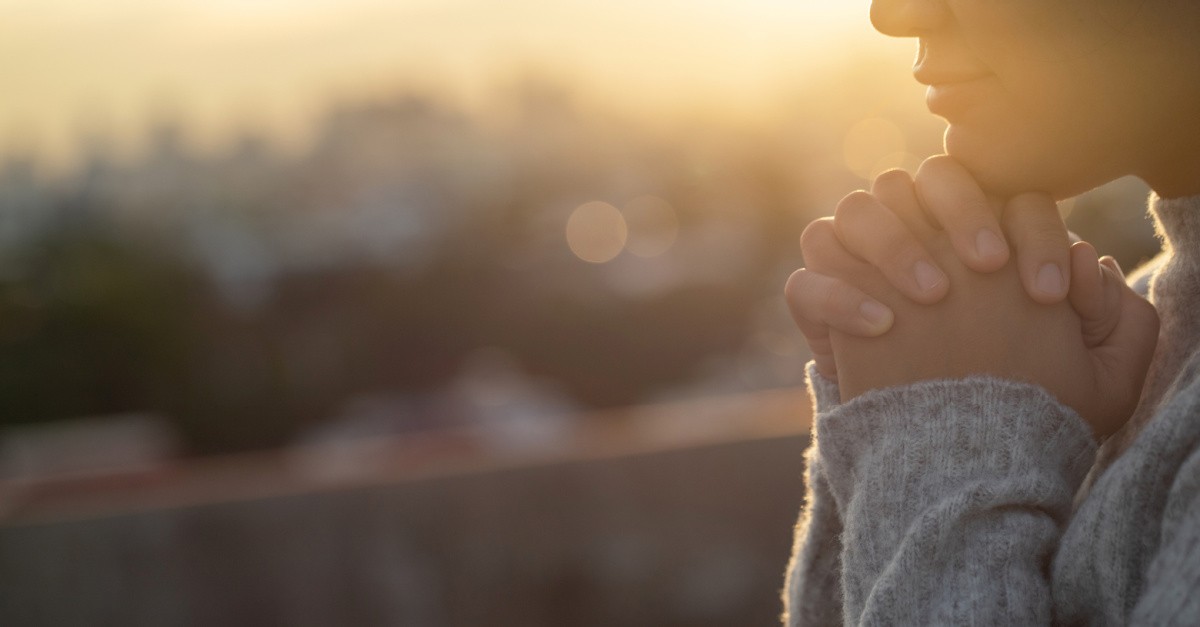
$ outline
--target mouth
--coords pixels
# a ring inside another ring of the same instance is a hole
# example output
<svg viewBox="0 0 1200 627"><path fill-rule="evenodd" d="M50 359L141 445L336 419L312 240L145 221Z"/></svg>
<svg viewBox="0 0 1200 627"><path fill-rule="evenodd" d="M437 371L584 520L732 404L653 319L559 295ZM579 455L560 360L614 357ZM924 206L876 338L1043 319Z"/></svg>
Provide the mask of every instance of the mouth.
<svg viewBox="0 0 1200 627"><path fill-rule="evenodd" d="M929 84L926 94L926 104L928 109L936 115L948 119L958 116L977 105L986 101L991 83L989 75L954 81L937 82Z"/></svg>
<svg viewBox="0 0 1200 627"><path fill-rule="evenodd" d="M960 114L984 99L993 75L987 69L965 55L953 54L930 55L929 44L922 38L913 71L915 79L920 83L928 86L925 103L931 112L945 118Z"/></svg>

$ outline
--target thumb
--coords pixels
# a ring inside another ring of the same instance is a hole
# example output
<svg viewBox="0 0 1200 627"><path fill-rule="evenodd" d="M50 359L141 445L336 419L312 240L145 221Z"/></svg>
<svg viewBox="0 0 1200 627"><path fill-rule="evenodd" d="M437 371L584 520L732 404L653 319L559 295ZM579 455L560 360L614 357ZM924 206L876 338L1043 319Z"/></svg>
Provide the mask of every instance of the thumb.
<svg viewBox="0 0 1200 627"><path fill-rule="evenodd" d="M1118 411L1108 414L1113 420L1092 424L1097 434L1103 437L1115 432L1133 412L1138 403L1158 338L1159 319L1154 306L1127 287L1122 287L1119 321L1101 346L1089 349L1097 367L1096 373L1102 397L1109 399L1105 404Z"/></svg>
<svg viewBox="0 0 1200 627"><path fill-rule="evenodd" d="M1070 247L1071 275L1072 279L1068 295L1070 303L1080 317L1083 337L1086 347L1093 348L1104 344L1120 323L1123 308L1123 293L1126 289L1119 270L1114 270L1115 264L1101 263L1093 246L1081 240Z"/></svg>
<svg viewBox="0 0 1200 627"><path fill-rule="evenodd" d="M1107 360L1109 366L1115 369L1119 368L1126 378L1140 389L1152 359L1158 338L1159 326L1158 314L1153 305L1126 286L1122 285L1120 297L1120 314L1118 322L1103 343L1094 352L1102 361Z"/></svg>
<svg viewBox="0 0 1200 627"><path fill-rule="evenodd" d="M1110 257L1100 262L1092 245L1081 242L1071 247L1072 281L1068 297L1080 318L1083 339L1094 364L1100 410L1089 421L1098 437L1107 437L1120 428L1132 413L1138 403L1158 338L1159 320L1155 308L1126 285L1118 266Z"/></svg>

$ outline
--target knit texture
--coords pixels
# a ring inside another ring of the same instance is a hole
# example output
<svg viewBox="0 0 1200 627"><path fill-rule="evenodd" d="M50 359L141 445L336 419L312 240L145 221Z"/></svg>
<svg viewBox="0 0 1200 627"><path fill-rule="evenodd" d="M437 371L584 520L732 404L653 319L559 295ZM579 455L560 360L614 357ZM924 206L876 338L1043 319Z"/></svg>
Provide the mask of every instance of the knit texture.
<svg viewBox="0 0 1200 627"><path fill-rule="evenodd" d="M1177 199L1163 199L1153 196L1150 201L1151 213L1164 252L1149 264L1153 272L1146 275L1144 294L1154 303L1162 321L1159 341L1138 409L1123 429L1102 446L1094 475L1098 474L1129 447L1145 425L1155 414L1161 402L1185 363L1200 345L1200 316L1193 315L1200 303L1200 197ZM1140 277L1135 276L1130 279L1136 285Z"/></svg>
<svg viewBox="0 0 1200 627"><path fill-rule="evenodd" d="M785 622L789 625L859 624L1044 624L1149 625L1200 624L1200 357L1196 357L1200 323L1186 315L1200 308L1200 198L1154 202L1155 213L1170 254L1151 280L1151 294L1163 320L1159 346L1137 415L1120 439L1111 439L1094 468L1095 449L1086 423L1040 387L988 377L926 382L871 392L839 405L836 385L820 377L810 363L809 377L817 411L807 462L807 492L785 585ZM1089 488L1072 513L1072 501L1090 468Z"/></svg>

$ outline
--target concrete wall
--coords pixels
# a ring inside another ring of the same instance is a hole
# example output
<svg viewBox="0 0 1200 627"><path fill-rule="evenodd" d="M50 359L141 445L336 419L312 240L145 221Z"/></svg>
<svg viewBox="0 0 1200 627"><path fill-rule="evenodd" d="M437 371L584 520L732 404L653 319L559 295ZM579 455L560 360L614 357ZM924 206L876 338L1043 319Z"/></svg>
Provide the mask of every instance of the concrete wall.
<svg viewBox="0 0 1200 627"><path fill-rule="evenodd" d="M778 622L778 597L793 524L802 500L803 436L775 436L601 459L569 461L248 500L166 508L73 521L11 524L0 528L0 625L432 625L769 625Z"/></svg>

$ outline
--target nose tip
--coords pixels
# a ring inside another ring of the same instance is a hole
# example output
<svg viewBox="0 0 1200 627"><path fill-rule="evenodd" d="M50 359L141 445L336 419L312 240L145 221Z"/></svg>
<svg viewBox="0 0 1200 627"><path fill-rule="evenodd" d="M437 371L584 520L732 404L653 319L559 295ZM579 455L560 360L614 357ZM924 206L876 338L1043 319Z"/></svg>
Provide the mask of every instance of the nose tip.
<svg viewBox="0 0 1200 627"><path fill-rule="evenodd" d="M873 27L882 34L895 37L915 37L938 28L948 19L948 9L942 0L873 0L870 11L870 17Z"/></svg>

